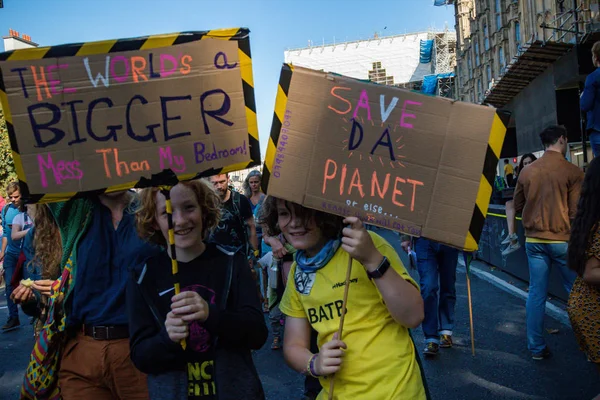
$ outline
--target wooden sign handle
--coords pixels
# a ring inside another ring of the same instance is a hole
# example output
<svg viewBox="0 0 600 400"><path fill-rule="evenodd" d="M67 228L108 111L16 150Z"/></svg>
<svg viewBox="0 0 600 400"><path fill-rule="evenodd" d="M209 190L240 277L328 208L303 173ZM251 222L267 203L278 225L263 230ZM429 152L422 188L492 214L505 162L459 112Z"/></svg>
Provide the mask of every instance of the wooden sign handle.
<svg viewBox="0 0 600 400"><path fill-rule="evenodd" d="M470 318L470 329L471 343L472 355L475 356L475 349L474 332L473 313L472 304L471 289L469 273L467 272L466 276L468 293L469 316Z"/></svg>
<svg viewBox="0 0 600 400"><path fill-rule="evenodd" d="M338 339L342 340L343 327L346 313L346 309L352 269L352 265L353 259L349 256L345 283L343 300L342 311L338 332ZM328 399L333 400L334 386L335 375L331 375L330 378L329 395Z"/></svg>

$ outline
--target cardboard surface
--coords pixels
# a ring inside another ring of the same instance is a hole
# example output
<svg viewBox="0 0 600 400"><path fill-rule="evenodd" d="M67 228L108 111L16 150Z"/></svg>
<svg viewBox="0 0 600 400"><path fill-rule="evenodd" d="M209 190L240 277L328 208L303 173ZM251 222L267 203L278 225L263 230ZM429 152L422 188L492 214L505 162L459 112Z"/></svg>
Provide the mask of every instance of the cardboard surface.
<svg viewBox="0 0 600 400"><path fill-rule="evenodd" d="M404 90L297 67L284 66L276 108L275 119L265 165L267 173L264 182L268 194L302 204L308 207L340 215L357 215L367 223L418 236L422 236L467 250L474 250L481 231L491 192L491 182L506 130L495 109L423 95Z"/></svg>
<svg viewBox="0 0 600 400"><path fill-rule="evenodd" d="M248 132L257 130L255 110L248 111L247 104L254 105L254 92L247 87L252 82L251 59L240 48L240 41L230 34L222 37L209 35L211 31L192 41L178 39L177 35L131 40L118 42L104 51L97 52L104 42L84 44L75 55L52 57L52 47L42 58L36 59L36 49L9 56L7 61L0 62L2 101L5 110L10 110L8 119L13 137L12 147L20 168L19 178L33 196L42 194L46 199L59 200L70 197L72 193L132 187L140 180L169 169L184 178L225 169L241 169L260 162L259 142ZM120 42L127 51L117 51ZM67 54L68 46L58 46Z"/></svg>

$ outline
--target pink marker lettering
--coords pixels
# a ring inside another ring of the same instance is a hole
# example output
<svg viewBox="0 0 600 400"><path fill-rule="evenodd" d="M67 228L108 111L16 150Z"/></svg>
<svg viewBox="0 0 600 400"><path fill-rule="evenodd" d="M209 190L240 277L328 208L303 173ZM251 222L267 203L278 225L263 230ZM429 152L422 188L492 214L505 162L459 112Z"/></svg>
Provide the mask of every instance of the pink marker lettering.
<svg viewBox="0 0 600 400"><path fill-rule="evenodd" d="M357 116L359 108L363 108L367 109L368 116L368 120L371 120L371 113L367 91L363 89L361 92L360 96L359 101L355 109L353 116L353 118L357 119Z"/></svg>
<svg viewBox="0 0 600 400"><path fill-rule="evenodd" d="M39 154L37 156L41 183L44 188L48 186L47 172L48 170L52 171L56 184L61 185L64 180L79 180L83 177L83 173L81 170L79 161L68 161L60 160L55 164L50 153L48 153L45 160L43 155Z"/></svg>
<svg viewBox="0 0 600 400"><path fill-rule="evenodd" d="M184 157L182 156L173 155L170 146L165 147L159 147L159 155L160 169L162 170L170 168L174 172L178 173L182 173L186 170Z"/></svg>
<svg viewBox="0 0 600 400"><path fill-rule="evenodd" d="M128 61L126 57L122 56L113 56L110 61L110 71L113 78L118 82L122 83L126 82L130 71L130 66ZM115 66L117 62L122 62L126 72L122 75L118 75Z"/></svg>
<svg viewBox="0 0 600 400"><path fill-rule="evenodd" d="M413 125L407 122L405 122L405 118L409 118L416 119L416 115L411 113L407 113L406 107L410 104L410 105L414 105L421 106L422 104L421 102L417 102L409 100L405 100L403 105L401 118L400 121L400 126L406 128L413 128Z"/></svg>
<svg viewBox="0 0 600 400"><path fill-rule="evenodd" d="M52 94L57 95L61 93L61 91L67 93L72 93L76 92L76 88L66 88L60 89L56 87L62 83L59 79L52 79L52 73L57 69L68 69L68 64L61 64L59 65L52 65L48 66L46 70L48 75L49 80L48 83L50 87Z"/></svg>

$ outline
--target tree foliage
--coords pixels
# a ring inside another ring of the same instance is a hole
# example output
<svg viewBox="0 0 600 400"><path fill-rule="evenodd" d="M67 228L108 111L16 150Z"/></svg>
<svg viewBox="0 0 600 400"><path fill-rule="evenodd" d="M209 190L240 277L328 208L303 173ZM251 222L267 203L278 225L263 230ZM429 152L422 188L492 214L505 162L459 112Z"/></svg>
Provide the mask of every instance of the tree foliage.
<svg viewBox="0 0 600 400"><path fill-rule="evenodd" d="M7 184L11 181L17 180L17 176L15 170L7 129L2 110L0 108L0 195L6 196L5 189Z"/></svg>

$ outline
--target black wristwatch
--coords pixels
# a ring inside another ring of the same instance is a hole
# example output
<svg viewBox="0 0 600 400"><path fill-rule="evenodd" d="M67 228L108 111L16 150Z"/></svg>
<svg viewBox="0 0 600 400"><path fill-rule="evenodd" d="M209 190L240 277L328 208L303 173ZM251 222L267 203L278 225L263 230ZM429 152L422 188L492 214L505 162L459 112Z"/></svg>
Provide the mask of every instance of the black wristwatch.
<svg viewBox="0 0 600 400"><path fill-rule="evenodd" d="M382 277L386 272L390 266L390 263L388 259L384 255L383 259L378 267L373 271L367 271L367 274L370 279L378 279Z"/></svg>

